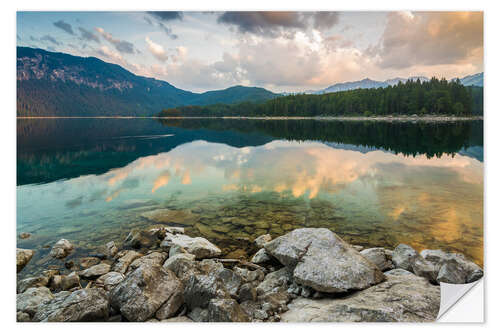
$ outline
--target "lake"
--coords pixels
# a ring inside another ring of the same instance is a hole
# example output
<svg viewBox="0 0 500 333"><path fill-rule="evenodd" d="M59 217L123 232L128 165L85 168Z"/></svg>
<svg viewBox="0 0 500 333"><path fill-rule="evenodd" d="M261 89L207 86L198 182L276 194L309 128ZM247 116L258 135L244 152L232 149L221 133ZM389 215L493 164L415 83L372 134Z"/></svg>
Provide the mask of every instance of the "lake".
<svg viewBox="0 0 500 333"><path fill-rule="evenodd" d="M184 227L189 235L203 236L218 245L228 257L249 254L253 238L266 233L277 236L300 227L327 227L352 244L392 247L404 242L419 250L427 248L461 252L482 266L483 260L483 121L437 122L395 122L315 120L137 119L17 119L17 233L32 232L31 238L17 240L17 247L36 249L36 255L20 274L24 276L58 263L47 258L50 246L63 237L76 244L75 257L99 252L102 245L112 240L120 244L132 228L164 223Z"/></svg>

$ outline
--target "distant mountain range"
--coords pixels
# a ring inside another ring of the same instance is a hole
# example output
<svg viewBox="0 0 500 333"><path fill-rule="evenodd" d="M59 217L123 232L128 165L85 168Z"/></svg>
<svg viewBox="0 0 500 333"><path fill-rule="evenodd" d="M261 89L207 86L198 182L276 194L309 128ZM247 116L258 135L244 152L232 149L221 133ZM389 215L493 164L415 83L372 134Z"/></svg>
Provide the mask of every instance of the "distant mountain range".
<svg viewBox="0 0 500 333"><path fill-rule="evenodd" d="M420 81L429 81L429 78L422 76L413 76L415 77L403 78L395 78L383 81L372 80L368 78L358 81L339 83L330 86L324 89L318 90L313 90L305 91L305 93L312 94L320 94L359 89L384 88L389 86L396 85L400 82L404 83L409 80L415 80L420 79ZM466 86L470 86L472 85L479 86L483 86L483 72L461 78L460 79L461 83Z"/></svg>
<svg viewBox="0 0 500 333"><path fill-rule="evenodd" d="M177 88L167 82L135 75L118 65L105 62L95 57L82 57L25 47L17 47L17 116L129 116L142 115L147 116L156 114L164 108L186 105L205 105L219 103L235 103L245 101L262 101L280 96L263 88L236 86L222 90L210 91L203 93L195 93Z"/></svg>

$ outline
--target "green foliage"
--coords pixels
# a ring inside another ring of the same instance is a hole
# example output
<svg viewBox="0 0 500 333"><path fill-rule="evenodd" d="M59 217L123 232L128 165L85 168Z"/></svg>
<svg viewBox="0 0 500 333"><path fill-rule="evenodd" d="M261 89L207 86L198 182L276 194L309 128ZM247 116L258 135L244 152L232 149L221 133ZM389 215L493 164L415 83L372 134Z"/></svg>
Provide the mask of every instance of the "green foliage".
<svg viewBox="0 0 500 333"><path fill-rule="evenodd" d="M463 116L482 115L482 87L464 87L457 79L449 82L444 79L433 78L429 81L425 82L411 80L397 85L384 88L368 89L359 89L318 95L298 94L275 98L262 103L245 102L233 105L217 104L200 107L190 106L164 110L159 116L167 116L172 113L179 114L183 116L302 116L310 117L325 116L371 116L427 114L428 115L458 115Z"/></svg>

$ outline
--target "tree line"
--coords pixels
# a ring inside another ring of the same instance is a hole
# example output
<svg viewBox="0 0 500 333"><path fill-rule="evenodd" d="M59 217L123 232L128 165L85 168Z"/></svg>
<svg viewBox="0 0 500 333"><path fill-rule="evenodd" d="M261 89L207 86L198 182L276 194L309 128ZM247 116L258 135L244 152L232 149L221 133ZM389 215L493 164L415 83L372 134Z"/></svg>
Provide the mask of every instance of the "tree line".
<svg viewBox="0 0 500 333"><path fill-rule="evenodd" d="M330 116L375 116L398 115L443 115L470 116L483 114L483 88L474 86L464 87L458 79L449 81L433 77L430 81L410 80L404 83L400 82L396 85L382 88L360 89L316 95L312 94L298 94L278 97L261 103L245 102L234 104L216 104L205 106L182 106L163 110L158 116L169 117L232 116L303 116L307 117Z"/></svg>

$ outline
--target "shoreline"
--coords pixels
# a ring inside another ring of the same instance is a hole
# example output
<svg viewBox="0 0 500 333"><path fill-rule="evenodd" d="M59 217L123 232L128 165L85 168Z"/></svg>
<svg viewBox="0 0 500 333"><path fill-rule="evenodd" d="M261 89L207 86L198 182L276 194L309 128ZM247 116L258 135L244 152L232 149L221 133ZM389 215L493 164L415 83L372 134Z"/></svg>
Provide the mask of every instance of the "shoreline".
<svg viewBox="0 0 500 333"><path fill-rule="evenodd" d="M483 275L483 270L460 254L444 252L440 250L423 250L419 253L408 245L400 244L394 249L370 248L348 244L333 232L323 228L299 228L272 239L269 234L261 235L253 239L254 249L251 259L243 258L223 259L219 248L205 238L186 236L184 228L163 224L141 229L132 229L118 250L114 241L107 242L95 256L65 260L75 249L69 240L62 239L53 245L48 258L60 266L53 265L39 275L18 280L16 301L17 321L120 321L177 322L181 321L212 322L236 322L379 321L424 322L434 321L439 311L440 299L440 282L464 284L479 280ZM19 273L33 256L33 251L17 248L17 268Z"/></svg>
<svg viewBox="0 0 500 333"><path fill-rule="evenodd" d="M373 117L357 116L341 116L309 117L294 116L286 117L275 116L271 117L224 116L220 117L206 117L202 116L198 117L181 117L141 116L17 116L16 119L222 119L245 120L307 120L330 121L370 121L393 122L448 122L484 120L483 116L460 117L458 116L407 116L401 115L399 116L377 116Z"/></svg>

